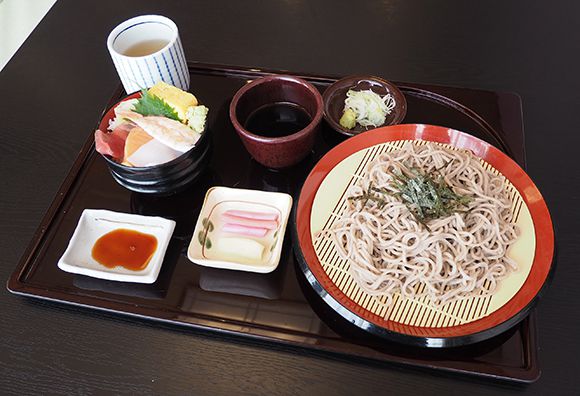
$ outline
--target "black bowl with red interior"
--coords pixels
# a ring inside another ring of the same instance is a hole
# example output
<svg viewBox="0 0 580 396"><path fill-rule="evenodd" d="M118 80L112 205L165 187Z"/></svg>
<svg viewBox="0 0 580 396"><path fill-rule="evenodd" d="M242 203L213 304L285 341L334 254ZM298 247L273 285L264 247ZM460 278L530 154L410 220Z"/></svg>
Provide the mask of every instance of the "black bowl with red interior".
<svg viewBox="0 0 580 396"><path fill-rule="evenodd" d="M121 164L108 155L101 155L106 162L113 178L121 185L129 190L141 193L162 194L170 194L184 190L202 174L209 162L210 146L210 140L206 121L206 127L194 147L180 156L168 162L157 165L144 167L138 167ZM138 92L124 98L109 109L102 118L98 128L102 131L107 131L110 121L115 117L114 108L123 101L140 97L140 93Z"/></svg>

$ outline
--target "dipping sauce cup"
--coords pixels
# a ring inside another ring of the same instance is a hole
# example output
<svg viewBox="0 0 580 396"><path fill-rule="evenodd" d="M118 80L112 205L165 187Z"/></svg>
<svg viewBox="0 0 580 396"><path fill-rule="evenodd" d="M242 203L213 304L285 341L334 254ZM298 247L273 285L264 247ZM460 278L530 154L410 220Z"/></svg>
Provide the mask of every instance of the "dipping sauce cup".
<svg viewBox="0 0 580 396"><path fill-rule="evenodd" d="M236 93L230 105L229 113L232 124L240 137L245 147L255 160L268 168L277 169L287 168L298 163L311 152L323 113L323 103L321 95L313 85L297 77L276 75L259 78L247 84Z"/></svg>

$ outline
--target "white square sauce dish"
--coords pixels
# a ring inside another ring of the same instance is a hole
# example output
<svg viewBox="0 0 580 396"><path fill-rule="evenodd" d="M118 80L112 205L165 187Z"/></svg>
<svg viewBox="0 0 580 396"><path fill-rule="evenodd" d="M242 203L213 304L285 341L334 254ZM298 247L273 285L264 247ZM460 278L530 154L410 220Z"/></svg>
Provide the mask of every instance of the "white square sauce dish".
<svg viewBox="0 0 580 396"><path fill-rule="evenodd" d="M150 284L156 281L171 237L175 227L175 222L164 218L122 213L105 210L85 209L82 214L67 248L58 263L58 267L64 271L108 280Z"/></svg>

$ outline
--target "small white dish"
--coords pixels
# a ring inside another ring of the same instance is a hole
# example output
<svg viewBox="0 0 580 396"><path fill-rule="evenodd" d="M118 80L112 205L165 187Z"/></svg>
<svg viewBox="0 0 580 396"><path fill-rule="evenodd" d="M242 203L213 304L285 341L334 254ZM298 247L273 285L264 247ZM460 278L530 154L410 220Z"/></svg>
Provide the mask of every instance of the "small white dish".
<svg viewBox="0 0 580 396"><path fill-rule="evenodd" d="M175 221L162 218L121 213L105 210L85 209L82 214L67 248L58 263L58 267L64 271L108 280L150 284L156 281L172 234L175 227ZM102 236L117 229L128 229L152 235L157 238L157 248L148 264L143 270L135 271L121 267L107 268L96 261L92 256L92 249L96 241Z"/></svg>
<svg viewBox="0 0 580 396"><path fill-rule="evenodd" d="M221 187L212 187L207 191L201 212L197 221L194 233L188 249L188 258L194 263L209 267L263 273L273 272L279 264L285 232L292 205L292 196L283 193ZM278 214L278 227L262 237L243 237L259 243L265 248L260 260L229 258L215 248L219 238L229 237L233 235L225 233L222 229L225 222L221 215L228 210L236 210L260 212L272 212Z"/></svg>

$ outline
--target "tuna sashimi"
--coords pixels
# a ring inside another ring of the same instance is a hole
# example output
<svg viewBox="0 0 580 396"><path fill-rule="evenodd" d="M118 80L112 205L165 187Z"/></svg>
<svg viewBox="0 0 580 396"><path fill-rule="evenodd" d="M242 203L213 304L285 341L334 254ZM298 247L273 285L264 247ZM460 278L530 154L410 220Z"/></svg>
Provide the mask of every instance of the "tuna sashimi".
<svg viewBox="0 0 580 396"><path fill-rule="evenodd" d="M247 226L239 224L230 223L226 223L222 228L223 232L248 236L259 237L264 237L269 230L265 228Z"/></svg>
<svg viewBox="0 0 580 396"><path fill-rule="evenodd" d="M115 133L122 137L125 141L127 137L127 136L132 129L136 127L134 123L125 121L113 129L113 133Z"/></svg>
<svg viewBox="0 0 580 396"><path fill-rule="evenodd" d="M97 152L98 152L104 155L109 155L118 161L122 161L124 154L124 149L125 141L129 132L129 131L119 125L113 132L107 133L100 130L95 130L95 145Z"/></svg>

